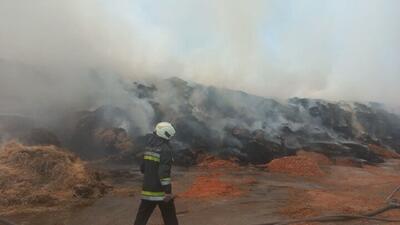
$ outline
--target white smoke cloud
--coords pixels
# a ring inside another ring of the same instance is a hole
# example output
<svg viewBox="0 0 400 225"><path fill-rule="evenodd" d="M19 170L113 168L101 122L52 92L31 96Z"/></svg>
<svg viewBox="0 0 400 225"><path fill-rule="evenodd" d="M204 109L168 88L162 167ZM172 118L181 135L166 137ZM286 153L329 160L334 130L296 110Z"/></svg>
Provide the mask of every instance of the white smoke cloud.
<svg viewBox="0 0 400 225"><path fill-rule="evenodd" d="M286 98L295 96L332 99L337 100L375 101L391 104L398 104L399 63L400 57L398 40L400 35L400 22L397 10L400 4L397 0L361 0L315 1L311 0L229 1L225 0L207 1L154 1L143 5L143 10L153 25L158 28L170 38L173 53L182 67L178 75L187 79L209 84L242 90L259 95Z"/></svg>
<svg viewBox="0 0 400 225"><path fill-rule="evenodd" d="M153 34L147 30L145 32L122 18L113 17L99 1L52 1L48 0L38 1L10 1L6 0L0 2L0 113L15 114L22 114L32 117L46 120L57 119L64 113L68 113L80 110L92 109L105 104L121 106L130 111L143 130L147 132L152 118L152 113L148 104L132 97L124 89L120 81L121 77L143 78L150 74L162 74L172 63L166 61L168 52L163 49L165 46L162 35Z"/></svg>
<svg viewBox="0 0 400 225"><path fill-rule="evenodd" d="M102 104L113 103L128 104L118 82L120 76L130 79L161 78L176 76L208 84L242 90L259 95L286 98L295 96L346 100L377 101L398 106L400 75L400 43L399 0L320 0L272 0L268 1L222 0L160 0L156 1L134 0L109 1L105 0L34 1L12 0L1 0L0 5L0 108L2 113L34 112L41 115L44 107L48 111L70 110L95 107ZM137 115L151 116L147 106L142 106L135 101L142 110L137 111Z"/></svg>

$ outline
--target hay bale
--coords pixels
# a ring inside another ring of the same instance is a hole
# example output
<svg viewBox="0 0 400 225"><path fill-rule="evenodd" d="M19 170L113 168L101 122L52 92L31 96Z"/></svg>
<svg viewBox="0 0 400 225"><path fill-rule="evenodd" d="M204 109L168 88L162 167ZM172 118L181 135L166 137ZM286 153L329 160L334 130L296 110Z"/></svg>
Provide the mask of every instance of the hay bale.
<svg viewBox="0 0 400 225"><path fill-rule="evenodd" d="M104 149L108 154L116 154L129 151L133 149L133 143L132 139L128 136L128 134L124 129L120 128L98 128L100 129L96 129L93 135L94 145L98 148Z"/></svg>
<svg viewBox="0 0 400 225"><path fill-rule="evenodd" d="M56 202L70 200L73 196L74 187L80 185L87 185L95 189L101 184L88 170L80 159L71 153L55 146L26 146L16 142L9 142L0 149L0 206L35 205L54 205Z"/></svg>

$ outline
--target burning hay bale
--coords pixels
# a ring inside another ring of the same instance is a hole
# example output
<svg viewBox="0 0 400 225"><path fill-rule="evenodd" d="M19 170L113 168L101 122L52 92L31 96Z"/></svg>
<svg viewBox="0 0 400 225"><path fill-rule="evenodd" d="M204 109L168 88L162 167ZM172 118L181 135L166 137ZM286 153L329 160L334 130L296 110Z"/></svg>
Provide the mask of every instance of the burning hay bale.
<svg viewBox="0 0 400 225"><path fill-rule="evenodd" d="M109 153L114 154L128 151L132 149L133 147L133 143L132 141L125 130L121 128L101 128L96 130L94 134L95 144L103 148Z"/></svg>
<svg viewBox="0 0 400 225"><path fill-rule="evenodd" d="M96 180L86 168L83 162L74 155L66 151L55 146L27 146L14 142L9 142L0 151L0 207L11 207L35 205L48 206L53 206L60 202L70 200L74 195L74 189L79 186L86 186L92 188L90 196L83 196L75 194L75 196L88 197L96 197L101 195L105 191L105 187L100 181Z"/></svg>
<svg viewBox="0 0 400 225"><path fill-rule="evenodd" d="M128 131L134 133L138 128L134 126L132 121L128 112L120 108L112 106L102 106L95 110L83 113L78 120L70 138L68 146L81 157L88 159L97 159L113 155L132 148L133 142L130 135L128 135Z"/></svg>
<svg viewBox="0 0 400 225"><path fill-rule="evenodd" d="M343 142L339 143L331 142L313 142L308 146L304 148L308 151L314 151L322 153L326 155L331 158L342 157L349 157L358 159L366 161L369 163L381 163L385 161L367 146L358 143L352 142Z"/></svg>
<svg viewBox="0 0 400 225"><path fill-rule="evenodd" d="M288 155L288 151L283 145L268 139L264 130L259 129L252 132L245 128L235 127L231 130L233 137L237 138L241 143L240 152L245 155L245 159L243 160L253 164L264 164L269 162L275 158L284 156Z"/></svg>

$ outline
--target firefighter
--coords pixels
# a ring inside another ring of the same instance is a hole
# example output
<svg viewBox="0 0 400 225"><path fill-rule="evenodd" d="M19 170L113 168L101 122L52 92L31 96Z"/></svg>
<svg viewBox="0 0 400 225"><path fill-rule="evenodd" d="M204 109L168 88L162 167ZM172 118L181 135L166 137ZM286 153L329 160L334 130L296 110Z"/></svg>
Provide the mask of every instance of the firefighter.
<svg viewBox="0 0 400 225"><path fill-rule="evenodd" d="M172 154L169 141L175 134L175 129L169 122L162 122L157 124L153 133L149 137L146 149L141 166L141 171L144 175L141 197L141 201L134 224L135 225L146 225L150 216L157 205L160 208L165 225L178 225L173 195L172 196L171 178L170 176L171 172Z"/></svg>

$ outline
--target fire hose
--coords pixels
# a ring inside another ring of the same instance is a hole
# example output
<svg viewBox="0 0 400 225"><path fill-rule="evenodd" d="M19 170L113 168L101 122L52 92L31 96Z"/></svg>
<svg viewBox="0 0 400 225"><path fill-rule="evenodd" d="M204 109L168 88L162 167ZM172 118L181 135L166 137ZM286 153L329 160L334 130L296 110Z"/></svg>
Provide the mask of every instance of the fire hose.
<svg viewBox="0 0 400 225"><path fill-rule="evenodd" d="M278 221L260 224L257 225L285 225L298 223L305 222L339 222L360 219L372 220L384 222L400 222L400 219L391 219L387 218L377 217L376 216L390 210L396 209L400 209L400 201L393 198L396 193L400 191L400 185L386 198L386 205L371 212L367 213L363 213L358 215L346 214L329 215L325 216L314 217L302 219L297 219L282 221Z"/></svg>

